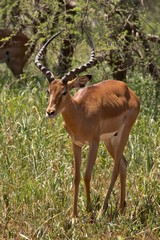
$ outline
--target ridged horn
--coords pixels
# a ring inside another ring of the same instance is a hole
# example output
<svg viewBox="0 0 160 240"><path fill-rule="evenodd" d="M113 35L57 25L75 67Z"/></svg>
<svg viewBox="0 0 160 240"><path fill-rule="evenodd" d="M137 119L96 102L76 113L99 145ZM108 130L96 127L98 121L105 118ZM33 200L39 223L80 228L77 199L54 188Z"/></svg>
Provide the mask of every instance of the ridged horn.
<svg viewBox="0 0 160 240"><path fill-rule="evenodd" d="M84 29L85 32L87 37L88 42L91 48L90 60L86 63L81 66L74 69L69 72L62 77L62 81L65 83L67 83L67 82L75 77L76 77L76 75L82 72L91 67L95 64L95 55L94 46L92 40L89 36L86 30Z"/></svg>
<svg viewBox="0 0 160 240"><path fill-rule="evenodd" d="M42 47L38 53L35 58L35 64L38 69L40 69L40 70L45 76L48 80L50 82L52 82L55 78L53 74L47 67L43 66L43 65L40 61L43 57L45 53L45 51L47 47L51 41L65 30L66 29L63 29L57 33L50 38Z"/></svg>

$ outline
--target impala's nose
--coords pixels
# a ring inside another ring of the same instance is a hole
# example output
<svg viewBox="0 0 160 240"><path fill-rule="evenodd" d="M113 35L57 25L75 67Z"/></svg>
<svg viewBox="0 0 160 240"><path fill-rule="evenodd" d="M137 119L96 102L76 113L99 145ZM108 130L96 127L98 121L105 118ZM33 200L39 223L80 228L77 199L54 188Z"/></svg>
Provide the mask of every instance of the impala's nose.
<svg viewBox="0 0 160 240"><path fill-rule="evenodd" d="M50 118L54 117L55 113L55 110L47 110L46 112L46 116Z"/></svg>

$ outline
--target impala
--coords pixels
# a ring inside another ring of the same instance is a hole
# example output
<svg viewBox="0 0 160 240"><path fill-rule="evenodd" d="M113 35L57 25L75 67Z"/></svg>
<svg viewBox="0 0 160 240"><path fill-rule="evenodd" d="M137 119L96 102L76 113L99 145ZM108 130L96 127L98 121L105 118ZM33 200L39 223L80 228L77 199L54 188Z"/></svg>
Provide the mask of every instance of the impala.
<svg viewBox="0 0 160 240"><path fill-rule="evenodd" d="M76 68L63 76L61 79L55 79L54 74L39 61L43 57L46 48L51 41L63 31L62 30L47 41L36 56L35 61L36 66L40 69L49 81L49 104L45 114L50 118L54 118L57 114L61 113L64 120L64 125L71 138L72 142L74 158L74 196L72 216L72 221L78 216L77 209L78 195L80 179L81 155L82 148L85 144L89 145L87 164L84 176L85 187L87 199L87 210L91 211L90 188L90 183L92 171L95 162L100 141L104 142L110 154L114 160L114 164L110 184L102 207L99 213L100 216L104 214L107 208L109 198L119 174L120 176L121 195L120 200L120 211L123 212L125 207L126 176L127 166L127 161L123 154L131 129L137 118L140 107L140 103L138 98L136 95L124 82L115 80L106 80L88 87L81 89L72 97L69 92L71 88L84 86L91 78L91 75L87 75L76 77L76 75L84 71L94 65L96 61L93 43L86 32L91 51L90 60L85 64Z"/></svg>
<svg viewBox="0 0 160 240"><path fill-rule="evenodd" d="M34 43L30 48L28 45L29 40L27 36L26 36L22 33L18 33L14 34L9 30L0 29L0 63L6 63L8 67L16 78L19 78L22 73L23 73L23 69L26 63L31 55L33 51L35 46Z"/></svg>

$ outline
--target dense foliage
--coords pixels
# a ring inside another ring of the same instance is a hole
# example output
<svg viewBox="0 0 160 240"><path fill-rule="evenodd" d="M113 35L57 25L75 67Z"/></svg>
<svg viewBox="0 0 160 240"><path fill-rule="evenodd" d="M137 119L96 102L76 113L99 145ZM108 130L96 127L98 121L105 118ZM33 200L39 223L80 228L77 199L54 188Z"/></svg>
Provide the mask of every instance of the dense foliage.
<svg viewBox="0 0 160 240"><path fill-rule="evenodd" d="M111 73L115 79L126 80L126 75L136 67L139 72L147 72L152 75L153 79L157 82L160 76L159 65L159 50L160 36L159 38L160 29L157 20L159 16L157 9L159 6L159 2L154 0L154 4L151 8L149 1L132 0L128 1L124 0L111 0L107 1L97 0L91 1L77 0L69 0L45 1L41 0L27 1L17 0L13 2L9 0L8 4L2 0L0 4L0 20L1 18L0 28L8 28L12 30L15 35L18 32L24 32L30 39L31 45L34 44L38 45L45 41L49 36L63 27L66 27L66 31L61 38L59 49L55 48L58 59L58 67L52 69L62 76L74 63L73 56L77 46L84 45L83 27L87 28L93 39L97 53L98 61L108 60L104 63L107 70L103 74L105 78ZM157 88L159 87L159 83L157 83Z"/></svg>

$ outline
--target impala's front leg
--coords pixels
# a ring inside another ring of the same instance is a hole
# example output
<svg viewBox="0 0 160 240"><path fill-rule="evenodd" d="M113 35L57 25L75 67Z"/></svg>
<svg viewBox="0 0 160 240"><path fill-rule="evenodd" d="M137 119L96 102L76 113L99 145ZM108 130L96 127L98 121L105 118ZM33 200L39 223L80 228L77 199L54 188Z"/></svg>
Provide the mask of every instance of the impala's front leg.
<svg viewBox="0 0 160 240"><path fill-rule="evenodd" d="M72 219L72 223L74 223L74 219L76 218L78 214L77 210L78 194L79 190L80 176L81 159L81 147L78 146L73 143L73 147L74 161L74 195L73 206Z"/></svg>
<svg viewBox="0 0 160 240"><path fill-rule="evenodd" d="M85 186L86 190L87 201L87 205L86 209L87 211L91 211L92 210L90 196L90 186L91 176L93 168L96 158L99 144L99 140L97 141L92 142L89 146L89 152L88 156L87 165L84 177Z"/></svg>

